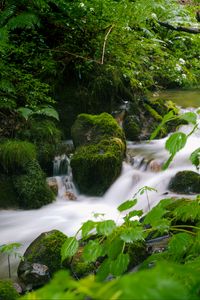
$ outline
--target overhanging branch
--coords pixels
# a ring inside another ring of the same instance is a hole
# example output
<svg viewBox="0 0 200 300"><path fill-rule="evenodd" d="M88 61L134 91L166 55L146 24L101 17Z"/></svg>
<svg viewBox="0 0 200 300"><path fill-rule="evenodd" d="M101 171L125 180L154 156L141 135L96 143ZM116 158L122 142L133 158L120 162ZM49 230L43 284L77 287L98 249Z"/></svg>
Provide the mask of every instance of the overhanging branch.
<svg viewBox="0 0 200 300"><path fill-rule="evenodd" d="M163 22L159 21L157 22L162 26L172 30L185 32L193 34L200 34L200 29L198 28L191 28L180 26L176 26L172 25L167 22Z"/></svg>

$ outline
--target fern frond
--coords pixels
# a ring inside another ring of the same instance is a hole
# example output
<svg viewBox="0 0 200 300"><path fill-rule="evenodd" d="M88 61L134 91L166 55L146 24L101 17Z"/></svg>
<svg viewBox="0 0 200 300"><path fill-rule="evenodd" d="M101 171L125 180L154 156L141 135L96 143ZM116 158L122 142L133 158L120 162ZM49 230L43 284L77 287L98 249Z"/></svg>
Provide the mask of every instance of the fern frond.
<svg viewBox="0 0 200 300"><path fill-rule="evenodd" d="M8 80L4 79L0 81L0 90L6 93L15 93L15 88L11 82Z"/></svg>
<svg viewBox="0 0 200 300"><path fill-rule="evenodd" d="M8 32L6 28L0 28L0 45L6 45L4 44L8 43L9 37L8 36Z"/></svg>
<svg viewBox="0 0 200 300"><path fill-rule="evenodd" d="M38 17L38 16L34 15L36 14L24 12L17 16L10 19L7 24L8 29L13 30L20 28L18 29L28 29L33 28L40 25L40 21Z"/></svg>
<svg viewBox="0 0 200 300"><path fill-rule="evenodd" d="M9 18L11 18L14 14L16 10L16 5L13 4L9 6L4 10L3 11L2 13L1 11L0 20L0 27L4 26Z"/></svg>

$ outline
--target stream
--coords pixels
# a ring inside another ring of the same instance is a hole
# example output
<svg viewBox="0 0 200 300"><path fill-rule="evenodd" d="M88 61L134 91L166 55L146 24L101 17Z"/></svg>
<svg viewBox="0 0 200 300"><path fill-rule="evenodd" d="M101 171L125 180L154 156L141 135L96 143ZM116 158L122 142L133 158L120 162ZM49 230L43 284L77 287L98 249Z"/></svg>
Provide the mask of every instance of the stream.
<svg viewBox="0 0 200 300"><path fill-rule="evenodd" d="M153 191L148 193L151 208L157 204L161 199L176 195L168 191L168 185L170 180L178 171L185 170L195 170L188 158L192 151L199 147L200 132L198 131L190 137L186 145L176 156L169 168L165 171L161 171L159 167L168 157L168 153L165 149L165 144L166 138L149 142L145 141L139 143L127 142L127 159L124 161L121 174L108 190L102 197L89 197L78 193L73 183L70 169L65 176L56 176L59 189L57 199L53 203L36 210L0 210L0 244L4 244L17 242L22 244L21 252L22 254L29 244L41 233L53 229L57 229L70 236L72 236L86 220L95 218L95 213L105 214L103 219L113 219L120 224L122 217L117 210L117 206L126 200L131 199L138 190L144 186L155 188L157 192ZM145 214L148 210L148 204L145 193L137 198L139 199L134 209L142 209ZM5 257L1 256L0 261L0 277L7 277L7 262ZM74 193L78 199L75 200L67 200L65 196L67 190ZM12 274L15 274L17 261L11 256L12 270ZM188 132L192 129L188 126L182 126L180 130L184 132ZM193 110L191 109L185 109L184 111Z"/></svg>

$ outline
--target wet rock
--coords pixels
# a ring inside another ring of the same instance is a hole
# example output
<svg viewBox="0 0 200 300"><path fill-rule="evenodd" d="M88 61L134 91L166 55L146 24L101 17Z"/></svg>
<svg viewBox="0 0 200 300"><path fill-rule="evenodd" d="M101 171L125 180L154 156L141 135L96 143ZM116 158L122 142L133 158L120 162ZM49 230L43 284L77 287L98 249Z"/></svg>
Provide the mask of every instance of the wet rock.
<svg viewBox="0 0 200 300"><path fill-rule="evenodd" d="M162 165L159 161L155 160L153 160L149 163L149 167L152 172L160 172L162 169Z"/></svg>
<svg viewBox="0 0 200 300"><path fill-rule="evenodd" d="M18 274L20 281L25 284L26 288L24 289L29 290L42 286L47 283L50 279L50 277L49 268L45 265L39 263L35 263L25 262L26 263L22 264L18 270Z"/></svg>
<svg viewBox="0 0 200 300"><path fill-rule="evenodd" d="M47 266L50 274L51 275L55 272L61 269L61 248L63 244L66 240L67 238L68 237L61 232L57 230L51 230L53 231L45 232L40 235L31 243L27 249L24 254L24 261L21 261L18 268L18 276L21 277L21 275L27 268L27 264L33 266L33 264L40 264L43 265ZM37 266L38 265L34 265L36 269Z"/></svg>
<svg viewBox="0 0 200 300"><path fill-rule="evenodd" d="M55 177L50 177L46 179L47 181L47 183L49 187L56 196L57 196L58 192L58 185L57 181Z"/></svg>
<svg viewBox="0 0 200 300"><path fill-rule="evenodd" d="M169 190L170 190L177 193L184 194L189 194L200 193L200 176L198 173L191 171L180 171L182 172L178 172L171 180L169 184Z"/></svg>
<svg viewBox="0 0 200 300"><path fill-rule="evenodd" d="M66 191L64 196L66 196L64 197L68 200L77 200L77 197L74 195L75 194L69 191Z"/></svg>

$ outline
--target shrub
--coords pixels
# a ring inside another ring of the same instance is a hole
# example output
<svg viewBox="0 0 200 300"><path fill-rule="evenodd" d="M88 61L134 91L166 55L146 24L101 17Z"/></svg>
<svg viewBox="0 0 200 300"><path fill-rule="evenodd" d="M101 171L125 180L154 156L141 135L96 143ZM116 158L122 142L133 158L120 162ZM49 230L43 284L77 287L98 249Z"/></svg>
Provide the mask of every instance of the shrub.
<svg viewBox="0 0 200 300"><path fill-rule="evenodd" d="M19 295L13 286L12 282L7 280L0 280L0 300L14 300L18 299Z"/></svg>

